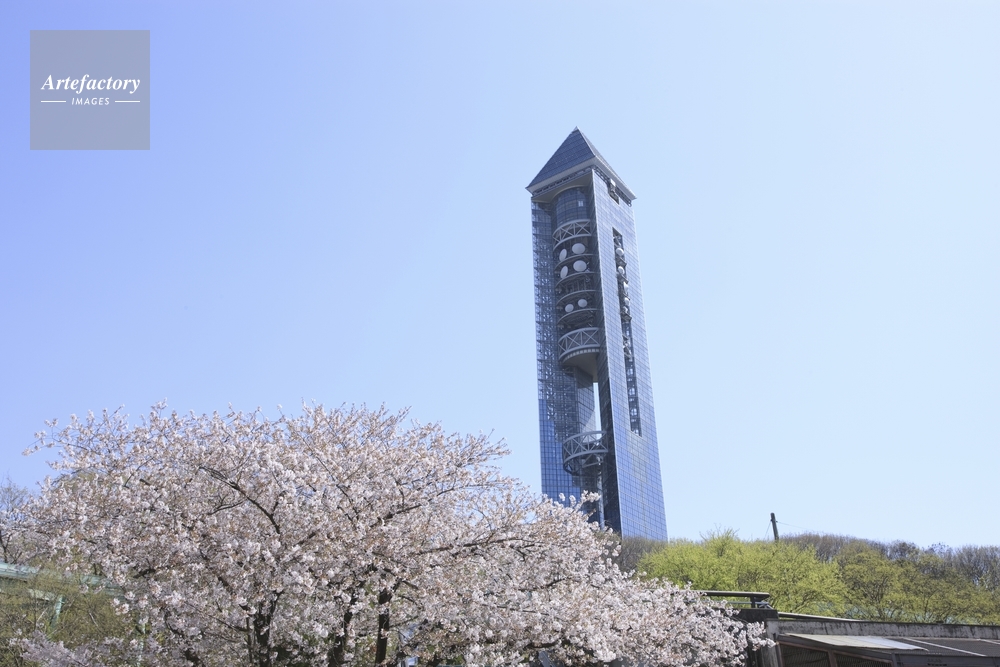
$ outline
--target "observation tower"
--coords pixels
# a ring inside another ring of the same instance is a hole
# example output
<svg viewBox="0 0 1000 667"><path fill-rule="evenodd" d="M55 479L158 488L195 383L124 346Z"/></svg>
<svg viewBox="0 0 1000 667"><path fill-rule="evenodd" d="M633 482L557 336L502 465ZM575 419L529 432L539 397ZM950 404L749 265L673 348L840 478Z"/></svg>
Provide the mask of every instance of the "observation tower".
<svg viewBox="0 0 1000 667"><path fill-rule="evenodd" d="M635 196L580 130L575 128L528 186L531 196L535 289L542 490L553 499L578 497L585 491L600 494L591 518L625 536L667 539L632 204Z"/></svg>

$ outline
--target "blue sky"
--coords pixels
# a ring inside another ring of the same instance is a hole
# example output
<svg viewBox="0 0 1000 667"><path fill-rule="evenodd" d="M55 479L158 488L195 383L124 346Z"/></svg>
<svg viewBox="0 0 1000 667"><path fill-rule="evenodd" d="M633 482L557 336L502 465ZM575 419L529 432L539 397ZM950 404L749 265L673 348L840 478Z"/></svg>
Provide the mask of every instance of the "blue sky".
<svg viewBox="0 0 1000 667"><path fill-rule="evenodd" d="M539 488L529 198L524 188L573 127L580 126L638 197L635 207L669 533L680 538L731 527L744 537L766 537L770 511L788 533L802 529L922 543L1000 544L995 498L1000 454L1000 94L1000 4L981 2L795 2L753 3L484 3L8 2L0 6L0 422L2 465L15 481L30 486L47 472L42 457L20 457L46 419L122 405L135 416L164 397L177 410L294 409L303 402L385 404L456 432L492 432L512 448L504 469ZM31 29L149 29L151 33L151 151L29 151L28 50Z"/></svg>

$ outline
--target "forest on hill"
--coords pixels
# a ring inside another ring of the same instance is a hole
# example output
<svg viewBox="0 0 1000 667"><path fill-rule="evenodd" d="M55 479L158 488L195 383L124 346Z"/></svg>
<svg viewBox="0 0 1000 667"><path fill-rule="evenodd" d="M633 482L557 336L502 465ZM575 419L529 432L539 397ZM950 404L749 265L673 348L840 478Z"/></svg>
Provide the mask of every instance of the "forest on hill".
<svg viewBox="0 0 1000 667"><path fill-rule="evenodd" d="M771 593L770 603L779 611L881 621L939 623L1000 624L1000 546L965 546L957 548L937 544L925 549L905 541L883 542L841 535L805 534L782 537L780 541L742 540L732 530L712 532L698 541L679 539L667 543L635 542L623 544L620 566L638 570L642 576L667 580L701 590L757 591Z"/></svg>

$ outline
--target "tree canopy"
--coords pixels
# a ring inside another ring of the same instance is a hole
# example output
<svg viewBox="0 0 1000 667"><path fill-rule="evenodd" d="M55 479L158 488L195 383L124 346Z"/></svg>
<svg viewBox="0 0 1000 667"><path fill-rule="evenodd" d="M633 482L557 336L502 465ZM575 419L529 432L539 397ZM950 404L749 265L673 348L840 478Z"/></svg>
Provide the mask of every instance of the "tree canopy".
<svg viewBox="0 0 1000 667"><path fill-rule="evenodd" d="M832 609L842 595L843 587L837 576L835 565L817 560L813 551L787 542L740 541L732 531L714 533L701 542L675 540L660 550L649 553L639 565L649 576L665 578L682 585L689 582L696 588L705 590L758 591L771 593L771 605L786 612L815 612Z"/></svg>
<svg viewBox="0 0 1000 667"><path fill-rule="evenodd" d="M758 628L746 627L692 591L627 576L612 562L615 542L582 515L578 506L567 507L535 495L493 467L505 449L483 437L447 436L438 426L404 425L404 415L378 410L305 407L301 416L269 420L258 412L184 416L157 406L137 425L118 412L72 420L66 428L41 434L39 446L59 448L58 474L28 507L32 530L43 538L45 554L71 573L92 573L118 590L111 598L120 617L132 619L136 632L113 641L61 645L42 635L27 643L27 657L50 664L109 664L196 665L385 665L416 656L424 664L521 664L543 651L568 666L625 660L654 665L715 665L739 660Z"/></svg>
<svg viewBox="0 0 1000 667"><path fill-rule="evenodd" d="M844 536L811 534L793 535L778 542L760 540L742 541L730 530L707 534L701 541L675 540L649 551L637 565L648 577L663 578L681 585L690 583L696 589L759 591L771 593L771 604L780 611L887 621L939 623L1000 623L1000 548L971 546L954 549L939 544L924 550L908 542L880 542Z"/></svg>

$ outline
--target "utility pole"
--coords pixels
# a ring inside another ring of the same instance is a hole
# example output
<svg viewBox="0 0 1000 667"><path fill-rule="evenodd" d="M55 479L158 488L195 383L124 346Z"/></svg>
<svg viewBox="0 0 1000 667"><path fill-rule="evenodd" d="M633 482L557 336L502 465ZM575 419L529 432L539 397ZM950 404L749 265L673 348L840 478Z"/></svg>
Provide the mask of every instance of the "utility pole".
<svg viewBox="0 0 1000 667"><path fill-rule="evenodd" d="M776 519L775 515L772 511L770 514L770 520L772 527L774 539L775 543L779 541L779 537Z"/></svg>

